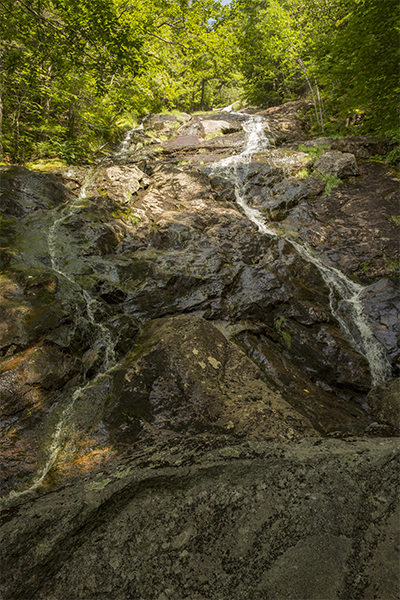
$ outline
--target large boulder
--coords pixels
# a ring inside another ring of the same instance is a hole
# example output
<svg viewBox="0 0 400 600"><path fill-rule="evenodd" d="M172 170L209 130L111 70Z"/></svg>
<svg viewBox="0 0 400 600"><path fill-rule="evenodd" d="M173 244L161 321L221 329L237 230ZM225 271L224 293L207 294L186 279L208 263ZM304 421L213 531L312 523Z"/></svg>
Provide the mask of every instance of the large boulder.
<svg viewBox="0 0 400 600"><path fill-rule="evenodd" d="M314 170L318 173L325 175L332 175L339 178L345 178L360 174L360 172L354 155L349 153L344 153L336 151L328 151L319 159L318 159L314 165Z"/></svg>
<svg viewBox="0 0 400 600"><path fill-rule="evenodd" d="M199 317L182 315L149 322L137 342L137 350L130 354L115 370L113 391L109 399L104 421L110 429L113 444L131 445L140 437L151 434L198 434L204 432L223 434L252 439L292 442L306 436L318 435L306 418L295 412L281 396L270 389L262 379L262 371L210 323Z"/></svg>
<svg viewBox="0 0 400 600"><path fill-rule="evenodd" d="M396 600L399 596L398 517L399 513L398 440L388 439L346 441L313 439L289 446L260 442L229 444L225 440L196 436L167 445L159 444L95 475L3 512L2 541L2 600L43 600L73 598L77 600L125 600L129 598L148 600L218 600L222 598L240 600L275 598L281 600L334 600L338 598Z"/></svg>
<svg viewBox="0 0 400 600"><path fill-rule="evenodd" d="M333 150L337 150L341 152L353 154L356 158L367 159L374 155L379 155L386 154L389 149L389 145L386 141L379 140L366 136L348 136L335 140L331 140L331 147Z"/></svg>
<svg viewBox="0 0 400 600"><path fill-rule="evenodd" d="M241 130L241 127L236 126L229 122L224 120L217 120L205 119L201 121L201 126L203 134L203 137L218 135L229 133L234 133Z"/></svg>
<svg viewBox="0 0 400 600"><path fill-rule="evenodd" d="M289 102L279 106L274 106L262 111L257 110L256 113L267 117L269 122L280 130L284 141L291 142L306 140L308 136L309 120L306 113L312 108L312 102L308 100L301 100L299 101Z"/></svg>

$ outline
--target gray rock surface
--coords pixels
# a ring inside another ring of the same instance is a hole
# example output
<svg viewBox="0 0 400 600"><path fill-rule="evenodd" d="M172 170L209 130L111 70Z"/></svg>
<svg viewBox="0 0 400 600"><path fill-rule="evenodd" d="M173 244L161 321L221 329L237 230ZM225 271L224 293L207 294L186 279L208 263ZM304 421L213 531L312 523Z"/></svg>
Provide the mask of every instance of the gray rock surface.
<svg viewBox="0 0 400 600"><path fill-rule="evenodd" d="M347 136L335 140L331 140L331 145L332 149L347 153L352 153L357 158L366 159L372 156L386 154L389 149L389 144L385 141L366 136Z"/></svg>
<svg viewBox="0 0 400 600"><path fill-rule="evenodd" d="M253 600L395 600L399 597L398 564L399 503L398 486L398 439L356 440L304 440L293 447L254 441L228 446L223 438L211 440L202 436L180 441L175 445L151 447L109 469L4 512L2 531L2 600L152 600L219 600L224 599Z"/></svg>
<svg viewBox="0 0 400 600"><path fill-rule="evenodd" d="M314 169L315 171L324 175L332 175L340 178L344 178L360 174L354 154L347 153L343 153L336 151L328 151L314 164Z"/></svg>

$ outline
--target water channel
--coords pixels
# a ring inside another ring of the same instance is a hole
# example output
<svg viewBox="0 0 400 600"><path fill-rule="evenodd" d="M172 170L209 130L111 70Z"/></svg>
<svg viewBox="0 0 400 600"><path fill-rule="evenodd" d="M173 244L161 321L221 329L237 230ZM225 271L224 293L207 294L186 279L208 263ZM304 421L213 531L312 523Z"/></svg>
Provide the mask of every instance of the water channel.
<svg viewBox="0 0 400 600"><path fill-rule="evenodd" d="M237 203L246 216L256 225L260 232L268 236L281 237L291 244L302 258L316 267L330 292L330 307L332 314L338 321L345 335L356 350L365 356L368 361L374 385L376 385L391 377L391 366L385 350L375 337L369 325L360 298L363 288L309 248L271 228L263 215L246 201L246 189L243 165L250 165L253 155L270 147L270 138L264 133L268 127L266 119L258 116L251 116L242 124L246 134L246 147L240 154L229 157L213 164L209 172L212 176L219 176L234 182ZM98 317L98 312L102 310L101 304L76 282L73 273L68 270L68 238L64 238L62 231L64 223L87 202L86 194L96 171L90 170L77 198L67 206L54 211L55 218L48 231L47 243L52 270L75 289L77 297L83 300L84 310L80 317L87 320L95 331L96 339L95 344L103 350L101 365L95 376L87 380L83 372L81 383L70 396L60 413L59 418L47 447L47 459L39 470L28 488L21 491L13 491L2 501L6 505L35 491L43 482L56 462L61 451L67 442L68 434L68 424L72 417L75 403L95 384L114 368L117 362L109 329ZM118 157L127 152L134 130L127 135L116 155Z"/></svg>
<svg viewBox="0 0 400 600"><path fill-rule="evenodd" d="M245 176L239 172L238 167L250 164L254 155L263 151L270 147L270 140L265 132L268 127L267 121L262 116L252 116L244 123L243 127L247 135L246 146L242 153L227 158L215 163L211 169L210 174L214 176L219 176L234 182L237 202L245 214L258 228L264 234L275 237L281 237L293 245L296 250L304 260L313 264L319 271L330 292L330 307L332 314L339 322L343 332L353 347L367 359L374 385L378 385L391 377L392 368L386 352L382 345L375 337L369 324L360 298L364 288L351 280L342 272L318 255L311 249L269 227L264 216L255 208L249 206L246 200Z"/></svg>

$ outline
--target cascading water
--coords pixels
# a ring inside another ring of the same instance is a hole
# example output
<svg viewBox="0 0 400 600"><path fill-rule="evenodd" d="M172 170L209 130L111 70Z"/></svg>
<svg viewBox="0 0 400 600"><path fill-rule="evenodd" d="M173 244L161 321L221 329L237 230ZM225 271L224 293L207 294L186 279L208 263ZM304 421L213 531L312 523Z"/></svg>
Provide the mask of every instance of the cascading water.
<svg viewBox="0 0 400 600"><path fill-rule="evenodd" d="M52 269L76 289L78 297L83 297L86 316L81 317L91 324L97 333L97 338L94 344L104 348L104 358L96 376L89 381L85 381L85 377L82 385L78 387L70 397L67 405L62 412L54 431L47 452L48 459L36 475L32 483L27 489L19 491L11 491L9 495L2 499L2 504L6 506L19 498L34 492L42 483L55 463L65 442L65 430L72 414L76 401L92 386L105 376L116 363L114 348L109 329L96 319L96 310L101 308L100 303L95 299L75 281L73 274L67 271L67 266L60 265L64 256L63 248L58 231L64 222L80 210L85 204L87 190L96 172L91 170L85 179L78 197L67 206L62 208L61 215L55 219L48 232L47 242Z"/></svg>
<svg viewBox="0 0 400 600"><path fill-rule="evenodd" d="M262 116L252 116L244 123L243 127L247 135L246 147L242 153L222 160L213 166L210 174L226 178L234 182L235 188L236 201L246 215L258 228L261 232L274 237L281 237L292 244L302 258L316 266L330 291L330 306L332 314L338 321L344 333L351 343L368 361L374 386L390 378L392 370L391 365L385 350L375 337L369 325L360 299L363 287L352 281L336 268L327 264L308 248L268 227L264 218L258 210L248 205L246 201L246 190L244 180L238 172L238 167L250 163L253 155L257 152L261 152L270 146L270 142L265 133L268 123ZM351 317L350 323L340 312L339 303L348 306Z"/></svg>
<svg viewBox="0 0 400 600"><path fill-rule="evenodd" d="M141 124L137 127L135 127L128 131L118 150L115 153L115 157L118 158L126 154L129 149L131 142L132 136L133 136L135 132L140 131L144 129L143 124Z"/></svg>
<svg viewBox="0 0 400 600"><path fill-rule="evenodd" d="M97 318L97 314L102 312L102 305L86 291L75 279L72 266L70 268L68 257L70 253L68 237L63 240L62 230L65 223L85 206L88 191L97 174L97 168L91 168L85 177L78 197L59 211L56 208L56 217L48 230L47 243L52 270L60 276L60 278L76 291L77 300L82 298L84 302L80 318L90 324L97 335L93 345L104 350L102 361L97 373L92 379L86 381L86 374L82 376L82 383L67 400L67 405L61 412L48 445L46 462L36 474L32 482L27 489L19 491L13 491L1 500L4 507L18 499L33 492L41 485L56 462L60 452L67 442L68 435L66 432L73 416L74 407L79 399L111 371L117 362L110 330ZM132 137L136 131L143 129L143 124L127 132L126 136L114 156L118 160L128 151ZM66 174L72 178L76 173L72 170Z"/></svg>

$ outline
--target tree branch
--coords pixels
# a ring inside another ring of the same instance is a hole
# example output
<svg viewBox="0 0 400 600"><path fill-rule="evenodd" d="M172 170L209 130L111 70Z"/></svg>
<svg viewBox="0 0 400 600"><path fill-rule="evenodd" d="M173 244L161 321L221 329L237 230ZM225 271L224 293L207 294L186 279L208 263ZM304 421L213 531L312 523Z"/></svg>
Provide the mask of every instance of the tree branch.
<svg viewBox="0 0 400 600"><path fill-rule="evenodd" d="M151 33L146 30L145 29L145 33L150 36L153 37L154 37L165 43L176 46L176 45L180 46L186 50L190 49L189 48L183 44L177 41L173 42L166 40L163 38L153 33Z"/></svg>

